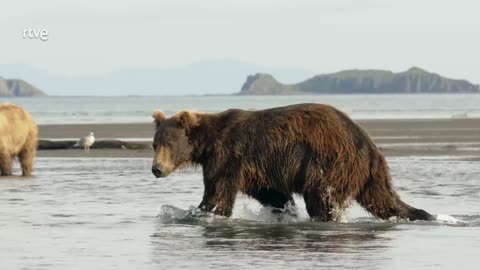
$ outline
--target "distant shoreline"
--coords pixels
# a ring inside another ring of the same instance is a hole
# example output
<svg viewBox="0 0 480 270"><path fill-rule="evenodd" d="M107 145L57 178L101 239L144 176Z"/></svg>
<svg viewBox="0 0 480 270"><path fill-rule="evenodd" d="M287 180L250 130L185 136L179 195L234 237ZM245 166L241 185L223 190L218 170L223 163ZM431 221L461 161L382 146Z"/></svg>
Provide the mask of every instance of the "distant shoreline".
<svg viewBox="0 0 480 270"><path fill-rule="evenodd" d="M80 135L86 132L95 132L96 137L111 138L145 138L149 136L153 136L154 131L154 127L153 123L145 122L129 122L124 123L68 123L64 124L60 123L50 124L39 124L40 138L52 139L67 138L76 138ZM445 125L445 129L449 127L455 122L455 126L461 126L465 128L477 126L480 130L480 118L467 118L463 119L447 118L421 118L417 119L353 119L368 131L371 127L385 126L389 128L393 128L397 126L408 126L409 128L422 127L423 124L430 126L440 126ZM422 125L417 125L421 123Z"/></svg>
<svg viewBox="0 0 480 270"><path fill-rule="evenodd" d="M475 119L399 119L389 120L385 119L369 120L359 120L355 121L367 131L386 156L456 156L461 158L480 159L480 118ZM78 138L92 131L99 140L103 138L115 139L136 138L138 142L147 143L154 136L154 126L150 123L125 123L123 124L89 124L39 125L40 132L39 137L53 139ZM138 150L106 149L92 149L91 154L85 154L81 148L71 150L40 150L38 156L42 157L152 157L154 152L150 149Z"/></svg>

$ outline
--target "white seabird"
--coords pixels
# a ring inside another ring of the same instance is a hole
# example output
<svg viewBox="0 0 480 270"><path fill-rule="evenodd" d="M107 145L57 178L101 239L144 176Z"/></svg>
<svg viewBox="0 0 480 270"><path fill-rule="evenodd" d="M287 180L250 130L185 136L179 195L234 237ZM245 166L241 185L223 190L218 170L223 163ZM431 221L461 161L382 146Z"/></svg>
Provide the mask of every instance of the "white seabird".
<svg viewBox="0 0 480 270"><path fill-rule="evenodd" d="M95 140L94 133L92 132L91 131L89 135L82 138L74 145L77 146L83 146L85 151L85 152L89 153L90 147L94 144Z"/></svg>

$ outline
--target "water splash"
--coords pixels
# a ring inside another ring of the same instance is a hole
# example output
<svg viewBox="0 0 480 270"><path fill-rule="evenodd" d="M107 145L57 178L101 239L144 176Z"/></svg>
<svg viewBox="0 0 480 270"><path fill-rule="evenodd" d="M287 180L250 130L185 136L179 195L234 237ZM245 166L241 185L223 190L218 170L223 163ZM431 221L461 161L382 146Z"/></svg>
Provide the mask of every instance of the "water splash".
<svg viewBox="0 0 480 270"><path fill-rule="evenodd" d="M245 204L235 210L233 215L229 218L219 216L203 211L196 207L192 206L185 210L171 205L163 205L157 217L161 224L217 224L221 223L236 224L241 223L264 224L286 224L304 224L311 223L336 224L336 226L349 225L372 225L387 224L392 225L396 224L409 225L426 225L435 226L442 225L458 227L466 226L475 227L480 226L480 216L459 216L455 217L447 214L437 214L434 221L410 221L403 219L392 218L386 221L369 216L365 217L351 217L344 215L341 220L334 222L314 222L304 213L293 206L289 206L284 210L268 207L257 207L247 204Z"/></svg>
<svg viewBox="0 0 480 270"><path fill-rule="evenodd" d="M234 212L231 218L219 216L204 211L196 207L191 206L186 210L170 205L165 205L161 206L160 211L157 217L162 224L197 224L219 222L235 222L240 221L262 223L294 223L304 221L308 221L308 217L301 216L296 211L295 207L289 206L285 209L279 209L268 207L260 207L259 209L245 204Z"/></svg>
<svg viewBox="0 0 480 270"><path fill-rule="evenodd" d="M440 223L440 224L453 225L466 225L469 223L467 222L449 215L443 214L439 214L437 215L436 216L436 221Z"/></svg>
<svg viewBox="0 0 480 270"><path fill-rule="evenodd" d="M210 222L217 218L223 218L215 215L214 214L203 211L198 208L191 206L186 210L170 205L163 205L160 210L159 214L157 216L161 223L167 224L178 223L193 223L206 222Z"/></svg>

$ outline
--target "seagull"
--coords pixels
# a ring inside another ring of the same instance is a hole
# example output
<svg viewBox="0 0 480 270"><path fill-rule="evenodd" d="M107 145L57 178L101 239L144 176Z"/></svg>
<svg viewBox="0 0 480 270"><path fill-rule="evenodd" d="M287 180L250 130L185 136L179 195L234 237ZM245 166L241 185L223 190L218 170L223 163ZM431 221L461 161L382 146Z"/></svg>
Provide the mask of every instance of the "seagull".
<svg viewBox="0 0 480 270"><path fill-rule="evenodd" d="M90 147L94 144L95 140L94 133L92 132L91 131L89 135L82 138L73 146L83 146L86 153L89 153Z"/></svg>

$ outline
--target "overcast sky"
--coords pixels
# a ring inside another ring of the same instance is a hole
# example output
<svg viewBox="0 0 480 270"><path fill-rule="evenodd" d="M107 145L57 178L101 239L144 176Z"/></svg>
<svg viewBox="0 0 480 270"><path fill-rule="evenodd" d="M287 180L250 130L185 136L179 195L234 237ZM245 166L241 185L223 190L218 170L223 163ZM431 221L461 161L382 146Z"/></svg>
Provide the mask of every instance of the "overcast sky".
<svg viewBox="0 0 480 270"><path fill-rule="evenodd" d="M216 59L229 59L275 67L299 68L321 73L353 68L374 68L401 71L415 65L454 78L464 78L480 84L480 2L476 0L354 0L267 0L159 0L55 1L51 0L33 1L2 1L0 21L0 64L26 64L52 72L82 75L127 68L164 68L181 67L195 62ZM23 39L23 30L28 28L49 30L49 41Z"/></svg>

